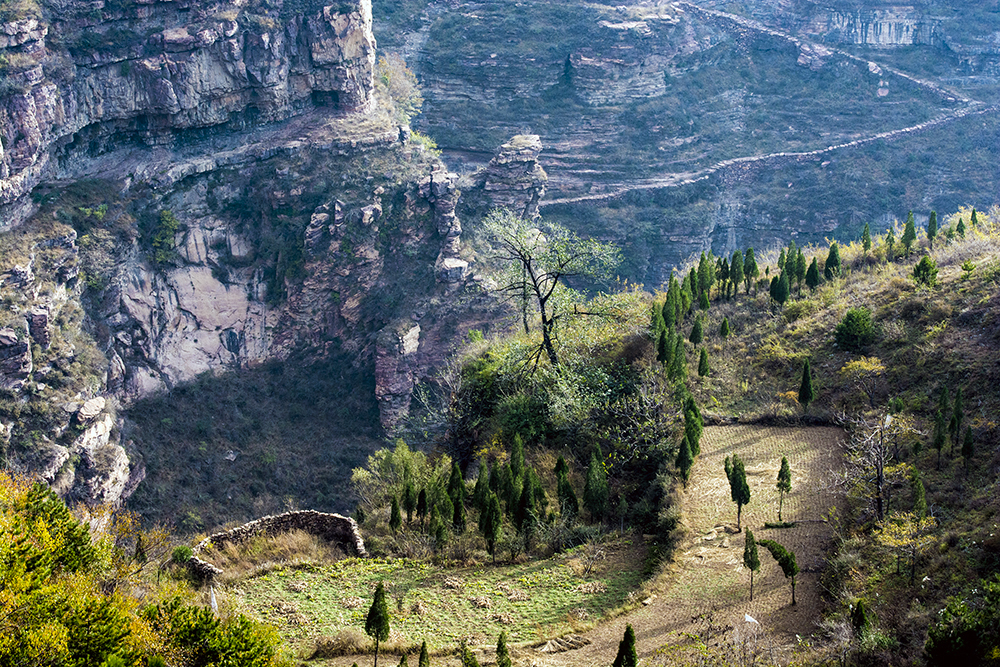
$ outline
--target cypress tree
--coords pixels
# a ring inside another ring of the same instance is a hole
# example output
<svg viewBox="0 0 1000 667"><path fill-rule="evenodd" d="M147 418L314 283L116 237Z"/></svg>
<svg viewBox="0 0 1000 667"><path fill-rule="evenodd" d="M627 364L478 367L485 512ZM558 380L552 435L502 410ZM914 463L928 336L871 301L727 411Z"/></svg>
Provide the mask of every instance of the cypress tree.
<svg viewBox="0 0 1000 667"><path fill-rule="evenodd" d="M675 462L683 482L685 489L689 479L694 459L691 448L688 436L685 434L678 452L677 458Z"/></svg>
<svg viewBox="0 0 1000 667"><path fill-rule="evenodd" d="M707 351L704 346L700 350L698 370L698 374L700 377L704 377L708 375L710 371L708 356Z"/></svg>
<svg viewBox="0 0 1000 667"><path fill-rule="evenodd" d="M388 609L383 582L377 584L373 601L366 617L365 632L375 640L375 656L374 663L377 667L379 644L388 638L390 629Z"/></svg>
<svg viewBox="0 0 1000 667"><path fill-rule="evenodd" d="M459 493L453 504L452 525L454 531L460 535L466 530L466 519L464 497L464 488Z"/></svg>
<svg viewBox="0 0 1000 667"><path fill-rule="evenodd" d="M710 259L706 257L706 254L702 251L698 267L698 294L708 294L714 282L714 267Z"/></svg>
<svg viewBox="0 0 1000 667"><path fill-rule="evenodd" d="M670 371L668 374L669 379L676 381L682 381L686 378L687 368L686 350L685 352L683 337L679 334L676 338L675 346L671 361Z"/></svg>
<svg viewBox="0 0 1000 667"><path fill-rule="evenodd" d="M866 221L862 235L862 244L864 251L866 254L870 251L872 243L871 239L871 235L869 225Z"/></svg>
<svg viewBox="0 0 1000 667"><path fill-rule="evenodd" d="M698 317L693 324L689 339L692 344L697 345L701 343L703 339L703 326L701 317Z"/></svg>
<svg viewBox="0 0 1000 667"><path fill-rule="evenodd" d="M933 433L933 447L938 451L937 464L937 469L940 469L941 452L944 446L946 439L946 420L941 409L938 409L935 416L935 425Z"/></svg>
<svg viewBox="0 0 1000 667"><path fill-rule="evenodd" d="M855 637L860 638L864 631L870 626L871 622L869 611L867 605L863 599L858 599L855 604L851 614L851 622Z"/></svg>
<svg viewBox="0 0 1000 667"><path fill-rule="evenodd" d="M651 339L655 341L659 338L660 334L665 330L666 326L663 316L663 308L655 303L651 308L651 314L649 330Z"/></svg>
<svg viewBox="0 0 1000 667"><path fill-rule="evenodd" d="M807 271L807 266L806 259L801 249L800 248L796 256L795 275L795 280L800 294L801 296L801 287Z"/></svg>
<svg viewBox="0 0 1000 667"><path fill-rule="evenodd" d="M421 647L418 665L418 667L430 667L430 663L429 654L427 648L426 641L423 641Z"/></svg>
<svg viewBox="0 0 1000 667"><path fill-rule="evenodd" d="M782 520L783 494L791 492L791 478L790 467L786 456L783 455L777 479L776 487L779 491L779 510L778 517L780 523Z"/></svg>
<svg viewBox="0 0 1000 667"><path fill-rule="evenodd" d="M707 310L710 308L709 293L706 289L706 291L702 291L699 297L699 308L702 310Z"/></svg>
<svg viewBox="0 0 1000 667"><path fill-rule="evenodd" d="M579 501L565 471L557 473L557 492L561 510L565 515L572 516L576 516L579 512Z"/></svg>
<svg viewBox="0 0 1000 667"><path fill-rule="evenodd" d="M770 289L770 296L772 300L781 307L788 299L790 290L787 275L784 271L778 276L772 278Z"/></svg>
<svg viewBox="0 0 1000 667"><path fill-rule="evenodd" d="M963 221L960 217L956 227L956 231L960 237L965 238L966 228Z"/></svg>
<svg viewBox="0 0 1000 667"><path fill-rule="evenodd" d="M815 256L808 268L805 278L806 285L813 292L820 283L820 278L818 268L818 264Z"/></svg>
<svg viewBox="0 0 1000 667"><path fill-rule="evenodd" d="M971 215L970 223L972 228L976 228L978 224L977 210L973 208Z"/></svg>
<svg viewBox="0 0 1000 667"><path fill-rule="evenodd" d="M783 271L787 260L786 256L786 252L783 247L780 251L778 260L777 261L777 267L779 272Z"/></svg>
<svg viewBox="0 0 1000 667"><path fill-rule="evenodd" d="M405 653L402 656L398 667L408 667L407 657Z"/></svg>
<svg viewBox="0 0 1000 667"><path fill-rule="evenodd" d="M657 345L657 354L656 359L665 367L669 365L669 361L672 354L672 350L673 346L669 342L668 336L666 331L661 331Z"/></svg>
<svg viewBox="0 0 1000 667"><path fill-rule="evenodd" d="M762 540L757 543L767 548L778 563L782 570L785 577L791 579L792 595L792 604L796 605L795 594L795 576L799 573L799 569L796 563L794 554L772 540Z"/></svg>
<svg viewBox="0 0 1000 667"><path fill-rule="evenodd" d="M602 463L598 456L600 448L592 454L586 477L583 499L584 505L596 521L601 521L607 511L609 493L606 472Z"/></svg>
<svg viewBox="0 0 1000 667"><path fill-rule="evenodd" d="M927 514L927 507L925 490L919 470L914 469L911 476L911 487L913 498L913 513L919 519L924 519Z"/></svg>
<svg viewBox="0 0 1000 667"><path fill-rule="evenodd" d="M956 391L953 408L951 422L952 456L954 452L954 447L960 438L962 422L964 417L964 407L962 389L960 386Z"/></svg>
<svg viewBox="0 0 1000 667"><path fill-rule="evenodd" d="M750 570L750 601L753 601L753 583L754 573L760 569L760 562L756 542L752 532L748 527L745 537L745 546L743 556L743 563L746 568Z"/></svg>
<svg viewBox="0 0 1000 667"><path fill-rule="evenodd" d="M672 274L670 278L667 294L662 313L664 318L665 328L671 328L677 325L680 320L682 313L682 302L681 289L677 278Z"/></svg>
<svg viewBox="0 0 1000 667"><path fill-rule="evenodd" d="M736 454L731 457L726 457L724 464L726 474L730 484L732 501L737 504L738 512L738 532L741 532L741 516L742 506L748 503L751 497L751 492L746 479L745 466L741 459Z"/></svg>
<svg viewBox="0 0 1000 667"><path fill-rule="evenodd" d="M500 467L500 471L498 475L500 492L498 495L504 503L508 516L511 515L518 499L516 495L518 489L517 484L518 480L514 480L509 463L505 464Z"/></svg>
<svg viewBox="0 0 1000 667"><path fill-rule="evenodd" d="M688 288L692 298L692 303L696 302L700 296L701 292L698 279L697 268L693 266L688 275Z"/></svg>
<svg viewBox="0 0 1000 667"><path fill-rule="evenodd" d="M752 247L749 247L745 253L744 264L744 273L745 293L749 294L751 283L759 276L759 269L755 260L754 252Z"/></svg>
<svg viewBox="0 0 1000 667"><path fill-rule="evenodd" d="M841 267L841 262L839 254L839 249L837 243L833 242L830 246L824 269L824 275L828 280L832 280L835 277L840 275Z"/></svg>
<svg viewBox="0 0 1000 667"><path fill-rule="evenodd" d="M473 653L469 649L464 640L462 640L460 644L461 667L480 667L478 661Z"/></svg>
<svg viewBox="0 0 1000 667"><path fill-rule="evenodd" d="M532 517L535 511L533 487L529 475L524 475L521 490L514 519L515 526L519 532L525 532L528 523L532 521Z"/></svg>
<svg viewBox="0 0 1000 667"><path fill-rule="evenodd" d="M457 502L456 498L461 491L462 497L464 501L464 482L462 474L457 462L453 460L449 480L447 492L453 503Z"/></svg>
<svg viewBox="0 0 1000 667"><path fill-rule="evenodd" d="M962 457L963 455L966 470L968 470L969 462L974 455L975 449L973 436L971 426L967 426L961 451Z"/></svg>
<svg viewBox="0 0 1000 667"><path fill-rule="evenodd" d="M407 524L412 524L412 517L416 508L417 500L417 494L413 484L408 475L404 485L402 500L402 506L407 515Z"/></svg>
<svg viewBox="0 0 1000 667"><path fill-rule="evenodd" d="M496 663L497 667L512 667L512 663L506 643L506 632L501 632L498 638L496 653L497 658Z"/></svg>
<svg viewBox="0 0 1000 667"><path fill-rule="evenodd" d="M391 500L390 520L389 523L391 529L394 534L400 529L402 522L399 503L396 497L394 495Z"/></svg>
<svg viewBox="0 0 1000 667"><path fill-rule="evenodd" d="M720 338L727 339L731 332L729 323L727 317L724 319L720 328Z"/></svg>
<svg viewBox="0 0 1000 667"><path fill-rule="evenodd" d="M700 453L700 438L703 432L703 420L699 410L693 398L689 396L686 400L683 408L685 433L688 438L693 456L698 456Z"/></svg>
<svg viewBox="0 0 1000 667"><path fill-rule="evenodd" d="M479 471L473 493L473 504L480 512L484 511L488 497L489 490L488 469L488 465L485 458L480 458Z"/></svg>
<svg viewBox="0 0 1000 667"><path fill-rule="evenodd" d="M912 245L916 238L915 225L913 213L911 210L908 215L903 234L900 240L904 247L906 256L910 257Z"/></svg>
<svg viewBox="0 0 1000 667"><path fill-rule="evenodd" d="M533 468L529 467L526 470L526 475L530 481L535 509L537 514L540 519L544 519L547 512L548 497L538 477Z"/></svg>
<svg viewBox="0 0 1000 667"><path fill-rule="evenodd" d="M520 434L515 434L513 440L510 458L510 464L511 472L514 478L519 478L523 476L525 470L524 449L523 443Z"/></svg>
<svg viewBox="0 0 1000 667"><path fill-rule="evenodd" d="M803 407L804 413L807 412L809 404L814 401L817 395L814 387L812 383L810 363L808 359L804 360L801 383L798 395L798 401Z"/></svg>
<svg viewBox="0 0 1000 667"><path fill-rule="evenodd" d="M730 263L730 281L733 286L734 295L737 292L740 284L744 278L744 265L743 256L740 250L735 250Z"/></svg>
<svg viewBox="0 0 1000 667"><path fill-rule="evenodd" d="M421 530L424 526L424 521L428 512L427 491L423 488L419 491L416 508L416 512L421 524Z"/></svg>
<svg viewBox="0 0 1000 667"><path fill-rule="evenodd" d="M938 231L937 215L935 211L931 211L927 227L927 235L930 249L933 249L933 243Z"/></svg>
<svg viewBox="0 0 1000 667"><path fill-rule="evenodd" d="M554 474L558 476L561 474L568 474L569 468L563 456L564 455L560 455L557 460L554 470Z"/></svg>
<svg viewBox="0 0 1000 667"><path fill-rule="evenodd" d="M729 292L729 284L730 268L728 260L723 257L718 260L716 278L720 285L720 291L728 300Z"/></svg>
<svg viewBox="0 0 1000 667"><path fill-rule="evenodd" d="M612 667L637 667L638 661L635 643L635 634L631 624L628 624L625 631L619 646L618 652Z"/></svg>
<svg viewBox="0 0 1000 667"><path fill-rule="evenodd" d="M502 526L503 514L500 504L499 498L491 491L488 496L486 510L480 515L479 530L485 539L488 553L490 554L495 565L496 559L496 543L499 538Z"/></svg>

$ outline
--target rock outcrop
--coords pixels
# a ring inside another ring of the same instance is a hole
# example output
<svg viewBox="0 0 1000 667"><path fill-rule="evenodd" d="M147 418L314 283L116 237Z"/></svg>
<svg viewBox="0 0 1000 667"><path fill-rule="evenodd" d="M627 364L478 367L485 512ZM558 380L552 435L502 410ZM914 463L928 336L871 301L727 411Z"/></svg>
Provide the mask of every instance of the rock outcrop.
<svg viewBox="0 0 1000 667"><path fill-rule="evenodd" d="M193 550L196 555L202 553L208 547L221 548L227 544L240 545L257 536L269 536L294 530L301 530L341 546L346 552L359 557L368 556L358 525L354 519L333 513L324 513L311 510L302 510L267 516L246 523L230 530L210 535L197 544Z"/></svg>
<svg viewBox="0 0 1000 667"><path fill-rule="evenodd" d="M545 191L547 175L537 159L542 149L542 144L539 135L517 135L501 146L489 163L477 176L477 184L483 191L493 208L506 208L526 219L535 219L538 215L538 204Z"/></svg>
<svg viewBox="0 0 1000 667"><path fill-rule="evenodd" d="M103 152L129 140L155 144L174 141L179 132L218 127L237 129L280 120L319 106L334 114L363 113L372 109L375 41L371 31L371 0L354 0L295 14L235 3L192 12L186 3L158 2L110 6L71 2L64 4L50 25L37 18L0 25L0 48L9 65L0 100L0 199L6 228L24 218L23 197L63 160L71 159L82 143L89 152Z"/></svg>

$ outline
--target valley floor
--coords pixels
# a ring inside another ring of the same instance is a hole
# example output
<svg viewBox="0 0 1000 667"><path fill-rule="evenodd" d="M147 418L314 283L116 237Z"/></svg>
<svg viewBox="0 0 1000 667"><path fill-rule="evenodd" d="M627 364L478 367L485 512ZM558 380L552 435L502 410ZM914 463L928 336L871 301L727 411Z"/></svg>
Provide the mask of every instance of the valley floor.
<svg viewBox="0 0 1000 667"><path fill-rule="evenodd" d="M611 664L627 623L634 626L638 655L643 665L680 665L703 644L712 654L751 649L767 661L784 662L798 651L806 651L822 641L817 625L824 605L820 581L833 531L828 521L840 495L836 482L841 466L841 448L844 432L836 428L790 428L743 425L705 428L701 450L682 500L683 535L673 563L653 586L658 592L635 610L600 625L582 636L591 643L581 648L560 653L542 653L530 646L513 649L514 663L542 667L570 667ZM749 601L749 573L743 566L744 533L736 533L736 508L731 499L722 461L734 453L744 459L752 499L742 512L742 529L751 528L757 540L774 539L794 553L801 572L796 578L796 606L791 606L791 588L775 561L762 546L760 550L761 569L755 577L753 602ZM778 494L775 485L782 455L788 457L792 474L792 493L785 498L782 519L796 524L790 528L766 529L764 523L778 521ZM348 656L323 663L331 665L367 664L371 656ZM493 648L484 647L478 656L482 665L494 662ZM455 657L432 659L434 665L459 664ZM398 655L380 658L388 665L398 664ZM744 620L748 614L757 624Z"/></svg>

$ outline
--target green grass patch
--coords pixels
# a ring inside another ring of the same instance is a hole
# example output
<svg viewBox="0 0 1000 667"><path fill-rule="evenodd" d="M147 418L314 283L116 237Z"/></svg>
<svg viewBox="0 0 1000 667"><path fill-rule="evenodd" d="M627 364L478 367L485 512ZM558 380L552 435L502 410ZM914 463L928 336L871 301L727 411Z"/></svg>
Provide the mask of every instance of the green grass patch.
<svg viewBox="0 0 1000 667"><path fill-rule="evenodd" d="M475 644L492 643L501 631L506 631L511 643L529 643L587 625L626 605L642 582L641 563L641 547L632 547L618 567L607 567L596 576L578 576L579 548L545 560L505 566L482 565L462 568L438 566L425 561L372 559L349 559L326 565L296 569L288 567L270 571L237 584L231 591L245 601L250 611L275 625L289 642L308 648L319 636L333 636L347 628L363 628L375 585L380 581L385 583L390 605L392 642L403 645L416 644L426 640L433 651L453 647L463 638Z"/></svg>

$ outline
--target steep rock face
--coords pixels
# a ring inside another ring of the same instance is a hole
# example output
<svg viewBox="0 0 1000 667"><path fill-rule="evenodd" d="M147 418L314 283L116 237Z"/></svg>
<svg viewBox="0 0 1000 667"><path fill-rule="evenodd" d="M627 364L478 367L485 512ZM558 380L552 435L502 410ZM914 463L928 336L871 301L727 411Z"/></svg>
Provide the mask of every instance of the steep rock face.
<svg viewBox="0 0 1000 667"><path fill-rule="evenodd" d="M544 195L548 176L538 160L542 147L541 138L537 135L517 135L501 146L485 168L477 174L476 183L488 200L491 208L506 208L526 219L537 218L539 201Z"/></svg>
<svg viewBox="0 0 1000 667"><path fill-rule="evenodd" d="M110 6L71 2L60 8L52 25L33 19L0 25L0 47L17 68L8 67L0 102L0 204L8 211L4 225L12 225L25 216L17 202L44 178L54 157L72 160L79 149L103 151L130 137L152 143L167 141L178 131L218 126L239 127L283 119L316 105L337 113L363 112L372 108L372 77L375 55L370 0L359 0L288 15L240 4L215 6L213 14L175 2ZM64 144L70 150L54 150Z"/></svg>

